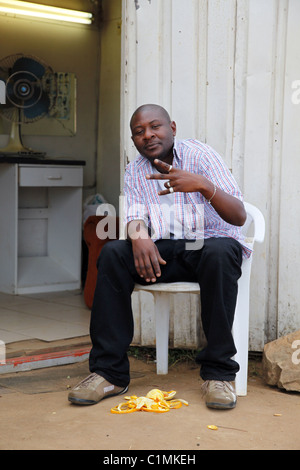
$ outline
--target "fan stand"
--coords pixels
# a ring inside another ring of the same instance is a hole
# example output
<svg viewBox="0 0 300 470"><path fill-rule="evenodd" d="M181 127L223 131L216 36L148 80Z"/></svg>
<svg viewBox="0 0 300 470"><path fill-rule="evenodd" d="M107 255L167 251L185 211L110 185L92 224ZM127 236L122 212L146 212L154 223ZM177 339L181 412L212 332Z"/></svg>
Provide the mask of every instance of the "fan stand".
<svg viewBox="0 0 300 470"><path fill-rule="evenodd" d="M13 156L27 156L39 158L43 157L47 154L44 152L38 152L24 146L22 141L21 132L21 123L12 121L11 130L8 143L6 147L0 149L0 155Z"/></svg>
<svg viewBox="0 0 300 470"><path fill-rule="evenodd" d="M20 154L24 153L28 154L31 150L24 146L22 142L20 128L20 124L16 122L12 122L11 130L9 138L8 145L5 147L0 149L0 154Z"/></svg>

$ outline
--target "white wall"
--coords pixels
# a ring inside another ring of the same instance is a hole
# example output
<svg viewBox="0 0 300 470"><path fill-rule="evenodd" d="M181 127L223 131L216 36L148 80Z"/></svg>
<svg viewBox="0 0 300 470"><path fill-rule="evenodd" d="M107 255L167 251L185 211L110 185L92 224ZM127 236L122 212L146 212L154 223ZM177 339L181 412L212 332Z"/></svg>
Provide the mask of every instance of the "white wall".
<svg viewBox="0 0 300 470"><path fill-rule="evenodd" d="M264 343L300 328L299 249L300 212L297 207L299 196L298 174L300 169L299 147L300 103L292 102L292 84L300 78L300 0L123 0L123 17L121 119L121 184L126 163L135 156L128 125L131 114L140 103L153 102L166 106L177 123L179 138L194 137L209 143L223 156L241 186L246 200L259 207L265 216L267 229L265 243L257 246L252 270L251 297L250 350L262 350Z"/></svg>

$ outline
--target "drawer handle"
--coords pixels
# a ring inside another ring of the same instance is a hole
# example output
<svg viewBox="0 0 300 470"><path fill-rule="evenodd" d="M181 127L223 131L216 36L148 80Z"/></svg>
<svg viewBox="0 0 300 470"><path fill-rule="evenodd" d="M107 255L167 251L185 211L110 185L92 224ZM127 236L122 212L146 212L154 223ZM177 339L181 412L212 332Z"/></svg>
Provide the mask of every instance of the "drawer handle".
<svg viewBox="0 0 300 470"><path fill-rule="evenodd" d="M62 176L48 176L47 179L50 180L61 180L62 178Z"/></svg>

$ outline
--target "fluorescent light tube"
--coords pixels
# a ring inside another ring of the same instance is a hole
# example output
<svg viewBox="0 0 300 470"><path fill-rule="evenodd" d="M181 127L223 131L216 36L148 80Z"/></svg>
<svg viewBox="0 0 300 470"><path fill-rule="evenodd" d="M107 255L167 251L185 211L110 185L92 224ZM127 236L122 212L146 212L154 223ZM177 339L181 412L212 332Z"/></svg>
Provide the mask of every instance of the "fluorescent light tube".
<svg viewBox="0 0 300 470"><path fill-rule="evenodd" d="M90 13L62 8L55 7L27 2L20 1L16 0L6 0L4 1L0 1L0 12L5 13L19 15L29 17L47 19L59 21L63 21L75 23L87 24L91 24L94 16Z"/></svg>

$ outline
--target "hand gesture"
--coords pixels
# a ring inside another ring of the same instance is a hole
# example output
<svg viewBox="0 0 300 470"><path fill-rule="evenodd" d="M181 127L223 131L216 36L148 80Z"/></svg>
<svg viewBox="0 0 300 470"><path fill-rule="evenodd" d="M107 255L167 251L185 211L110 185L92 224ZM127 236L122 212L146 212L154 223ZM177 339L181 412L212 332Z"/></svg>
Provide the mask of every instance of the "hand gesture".
<svg viewBox="0 0 300 470"><path fill-rule="evenodd" d="M201 186L206 178L199 174L191 173L181 169L174 168L167 163L157 159L153 161L156 168L159 172L159 174L154 174L146 175L146 179L162 180L166 180L164 185L166 189L159 192L158 195L163 195L175 192L194 192L201 191Z"/></svg>

